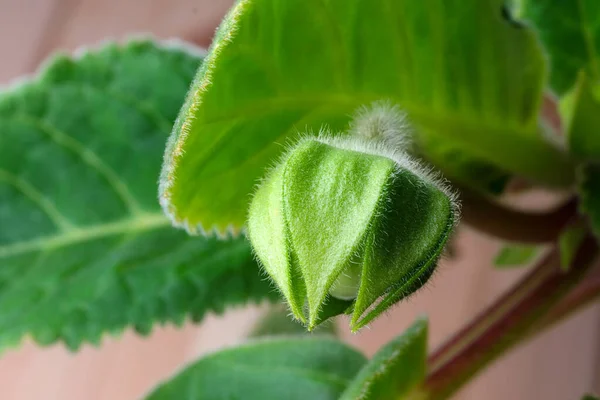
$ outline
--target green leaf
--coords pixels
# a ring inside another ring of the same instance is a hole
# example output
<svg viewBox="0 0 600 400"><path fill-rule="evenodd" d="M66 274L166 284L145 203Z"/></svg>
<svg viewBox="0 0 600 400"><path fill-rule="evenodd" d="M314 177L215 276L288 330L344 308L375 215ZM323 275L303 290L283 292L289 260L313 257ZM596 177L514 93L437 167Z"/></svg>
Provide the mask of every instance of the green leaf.
<svg viewBox="0 0 600 400"><path fill-rule="evenodd" d="M238 229L244 222L250 193L267 166L276 161L291 138L297 138L299 131L319 131L324 123L334 132L345 131L351 114L359 107L380 99L388 99L405 109L416 126L416 140L424 156L457 180L473 183L466 164L489 172L486 183L501 186L509 172L551 185L570 185L573 179L573 167L563 154L545 141L539 133L537 116L545 77L545 61L534 32L505 19L503 15L504 0L240 0L221 25L207 60L200 69L168 144L161 179L161 199L164 208L175 223L195 232L212 229L222 232L231 225Z"/></svg>
<svg viewBox="0 0 600 400"><path fill-rule="evenodd" d="M600 161L600 135L597 133L600 128L600 78L594 80L584 73L581 73L573 90L562 98L560 104L560 111L566 132L568 148L573 155L579 159Z"/></svg>
<svg viewBox="0 0 600 400"><path fill-rule="evenodd" d="M600 239L600 163L594 163L581 166L579 175L578 190L580 198L580 209L583 214L588 216L592 230L596 236Z"/></svg>
<svg viewBox="0 0 600 400"><path fill-rule="evenodd" d="M568 225L564 228L559 237L558 246L559 246L561 265L561 269L566 272L570 269L581 244L582 244L587 232L587 226L583 221L579 220Z"/></svg>
<svg viewBox="0 0 600 400"><path fill-rule="evenodd" d="M532 22L535 26L548 53L550 61L550 82L551 86L557 94L561 95L568 91L575 83L579 72L583 69L592 77L600 78L600 3L596 0L570 0L566 1L546 0L520 0L519 16Z"/></svg>
<svg viewBox="0 0 600 400"><path fill-rule="evenodd" d="M75 59L65 56L55 57L34 79L0 95L0 347L15 343L28 334L41 345L63 340L72 349L86 341L97 343L104 332L116 333L131 325L140 333L148 333L155 322L181 324L188 315L197 322L208 311L221 312L226 306L274 295L260 276L247 242L241 239L225 242L212 239L192 238L172 228L156 202L156 183L164 143L200 58L185 51L139 40L123 46L109 45Z"/></svg>
<svg viewBox="0 0 600 400"><path fill-rule="evenodd" d="M427 342L427 322L424 318L415 322L409 329L379 350L369 362L359 373L340 398L342 400L377 400L400 399L408 398L409 394L415 394L419 391L418 387L423 380L426 374Z"/></svg>
<svg viewBox="0 0 600 400"><path fill-rule="evenodd" d="M525 266L533 261L539 253L539 248L535 246L519 245L506 245L499 252L494 260L494 265L501 268Z"/></svg>
<svg viewBox="0 0 600 400"><path fill-rule="evenodd" d="M581 399L584 400L600 400L600 398L594 395L590 394L586 395Z"/></svg>
<svg viewBox="0 0 600 400"><path fill-rule="evenodd" d="M219 352L201 359L185 369L171 380L163 384L146 399L149 400L196 400L200 399L223 400L235 399L254 400L278 399L295 400L318 400L337 399L366 361L364 356L346 345L332 338L281 338L255 342Z"/></svg>
<svg viewBox="0 0 600 400"><path fill-rule="evenodd" d="M578 190L580 197L580 210L589 217L592 229L600 239L600 138L598 132L600 128L600 78L593 79L585 73L581 71L574 89L562 98L560 104L561 115L564 122L568 146L571 153L581 161L578 170ZM560 237L561 255L563 268L568 268L576 249L583 237L585 228L581 227L572 232L567 231Z"/></svg>

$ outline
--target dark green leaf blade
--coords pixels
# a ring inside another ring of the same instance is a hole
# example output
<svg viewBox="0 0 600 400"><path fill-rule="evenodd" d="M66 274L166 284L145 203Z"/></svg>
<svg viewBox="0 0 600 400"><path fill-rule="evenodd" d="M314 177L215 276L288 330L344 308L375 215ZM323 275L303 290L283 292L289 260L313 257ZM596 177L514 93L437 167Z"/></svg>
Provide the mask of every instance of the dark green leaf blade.
<svg viewBox="0 0 600 400"><path fill-rule="evenodd" d="M572 264L575 259L576 255L588 232L588 228L584 221L580 220L576 220L565 227L559 236L558 245L560 253L561 269L566 272L572 267Z"/></svg>
<svg viewBox="0 0 600 400"><path fill-rule="evenodd" d="M243 0L238 2L221 27L213 47L199 72L168 145L161 180L161 198L163 206L174 222L193 232L215 229L222 233L230 224L239 229L245 220L249 196L258 180L283 151L286 143L305 131L318 132L325 123L334 132L344 132L350 116L358 107L380 99L388 99L405 109L417 127L416 140L424 156L445 171L450 177L473 184L473 177L467 173L474 167L485 173L485 185L501 188L507 174L517 173L550 185L570 185L573 179L573 167L565 156L541 137L537 118L544 82L545 62L534 31L507 21L502 15L504 0L430 0L426 1L354 0Z"/></svg>
<svg viewBox="0 0 600 400"><path fill-rule="evenodd" d="M600 127L600 77L592 78L588 73L581 71L573 89L561 99L560 110L565 128L568 148L572 155L582 162L578 167L578 183L577 187L580 199L580 211L589 218L592 230L599 239L600 237L600 137L598 133ZM568 268L574 251L583 235L584 227L571 232L568 230L561 235L560 242L562 259L561 264L563 268Z"/></svg>
<svg viewBox="0 0 600 400"><path fill-rule="evenodd" d="M224 350L201 359L185 369L179 374L156 389L146 400L196 400L200 399L223 400L237 399L254 400L278 399L295 400L320 400L337 399L366 361L364 356L346 345L332 338L295 338L291 337L257 341L235 348Z"/></svg>
<svg viewBox="0 0 600 400"><path fill-rule="evenodd" d="M425 319L418 320L402 334L379 350L366 366L362 369L342 396L340 400L376 400L401 399L408 395L417 393L419 386L426 374L427 344L427 337L428 325Z"/></svg>
<svg viewBox="0 0 600 400"><path fill-rule="evenodd" d="M579 76L575 86L572 90L561 99L560 104L560 111L566 134L568 148L572 155L581 160L588 161L600 161L600 135L597 134L600 127L600 78L594 79L582 72Z"/></svg>
<svg viewBox="0 0 600 400"><path fill-rule="evenodd" d="M580 211L589 218L592 230L596 236L596 237L600 239L600 163L591 163L593 164L582 165L580 169L578 188L580 199Z"/></svg>
<svg viewBox="0 0 600 400"><path fill-rule="evenodd" d="M131 325L140 333L148 333L154 323L182 323L187 316L199 321L207 311L220 312L227 306L275 296L260 276L248 244L242 239L225 242L212 239L189 238L185 233L173 229L156 201L156 182L165 141L179 106L201 58L184 51L146 41L137 41L124 45L109 45L75 59L64 56L55 57L34 79L0 95L0 348L18 342L27 334L43 345L63 341L72 349L84 342L98 342L104 332L116 333Z"/></svg>
<svg viewBox="0 0 600 400"><path fill-rule="evenodd" d="M552 0L521 0L518 15L534 24L547 51L550 59L550 84L557 94L562 95L573 87L580 71L583 70L595 79L600 78L600 2L593 0L560 1Z"/></svg>

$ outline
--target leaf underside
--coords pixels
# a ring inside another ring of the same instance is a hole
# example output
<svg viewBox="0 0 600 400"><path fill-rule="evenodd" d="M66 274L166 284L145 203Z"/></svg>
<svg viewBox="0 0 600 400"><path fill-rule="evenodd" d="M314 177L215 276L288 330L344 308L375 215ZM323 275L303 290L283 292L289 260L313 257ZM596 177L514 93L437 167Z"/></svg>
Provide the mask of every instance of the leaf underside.
<svg viewBox="0 0 600 400"><path fill-rule="evenodd" d="M164 144L201 57L172 46L154 44L150 41L137 41L122 45L109 45L76 58L59 56L50 61L35 78L0 94L0 347L15 344L28 334L41 345L63 340L73 350L83 342L98 343L103 333L116 333L131 325L140 333L148 333L155 322L181 324L188 315L197 322L208 311L221 312L226 306L274 296L269 286L260 276L247 242L242 239L227 241L189 237L183 232L173 229L161 211L156 198L156 185Z"/></svg>
<svg viewBox="0 0 600 400"><path fill-rule="evenodd" d="M255 400L275 399L298 400L332 400L337 399L366 361L364 356L341 342L331 338L299 338L289 337L254 342L235 348L224 350L201 359L185 369L171 380L163 384L146 399L149 400L195 400L200 399L223 400L238 399Z"/></svg>
<svg viewBox="0 0 600 400"><path fill-rule="evenodd" d="M423 156L441 168L449 177L498 192L509 174L514 173L552 185L569 185L574 177L570 162L539 135L537 118L545 76L545 61L534 31L504 18L504 0L401 0L243 0L238 2L221 26L206 61L201 68L170 139L161 178L161 202L174 222L192 232L212 231L223 232L230 226L239 229L245 221L249 195L267 167L276 161L290 141L298 140L299 132L317 133L325 125L334 133L347 131L350 116L359 107L380 99L388 99L406 110L415 126L416 141ZM201 182L203 190L196 190L195 182Z"/></svg>

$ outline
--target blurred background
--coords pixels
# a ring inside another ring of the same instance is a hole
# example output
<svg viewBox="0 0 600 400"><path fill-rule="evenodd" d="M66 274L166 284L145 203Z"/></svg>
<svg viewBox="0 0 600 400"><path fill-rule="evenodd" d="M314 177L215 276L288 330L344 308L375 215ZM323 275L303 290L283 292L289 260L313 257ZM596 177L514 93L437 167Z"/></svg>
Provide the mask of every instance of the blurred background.
<svg viewBox="0 0 600 400"><path fill-rule="evenodd" d="M77 354L69 353L61 344L44 349L26 341L20 348L4 352L0 358L0 400L130 400L139 398L156 384L199 356L219 348L241 342L265 307L260 306L231 310L222 316L209 316L201 327L189 325L182 329L158 326L149 337L142 338L129 331L119 338L106 337L100 349L86 346ZM208 46L215 28L234 0L0 0L0 87L14 79L34 72L42 60L56 50L71 50L83 45L93 45L111 38L122 39L133 33L150 33L161 38L179 37L203 46ZM455 397L461 400L504 400L511 399L578 400L584 391L600 391L600 304L596 304L513 351L487 370ZM369 355L408 326L417 315L427 314L430 319L430 347L434 347L488 304L522 275L526 270L495 270L490 264L500 244L464 227L459 232L456 249L457 258L444 260L437 274L426 288L357 335L352 335L340 324L345 339Z"/></svg>

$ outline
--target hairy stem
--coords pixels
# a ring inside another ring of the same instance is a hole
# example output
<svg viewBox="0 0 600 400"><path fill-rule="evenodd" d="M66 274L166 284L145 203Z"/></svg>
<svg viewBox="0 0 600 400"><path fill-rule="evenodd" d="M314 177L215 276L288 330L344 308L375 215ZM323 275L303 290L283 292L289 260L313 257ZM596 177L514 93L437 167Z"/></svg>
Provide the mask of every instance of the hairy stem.
<svg viewBox="0 0 600 400"><path fill-rule="evenodd" d="M576 213L577 203L575 199L570 200L561 206L549 212L532 213L522 212L505 207L483 196L463 189L461 195L463 219L469 226L498 238L510 241L535 244L552 242L557 237L564 226Z"/></svg>
<svg viewBox="0 0 600 400"><path fill-rule="evenodd" d="M567 273L561 272L559 254L556 248L539 263L537 267L514 288L481 314L473 321L431 355L429 362L430 370L425 386L431 400L440 400L447 399L465 383L511 347L521 342L533 333L551 325L550 321L545 318L552 313L555 306L559 305L569 292L579 284L593 266L599 253L597 244L593 237L588 235L581 246L572 267Z"/></svg>

